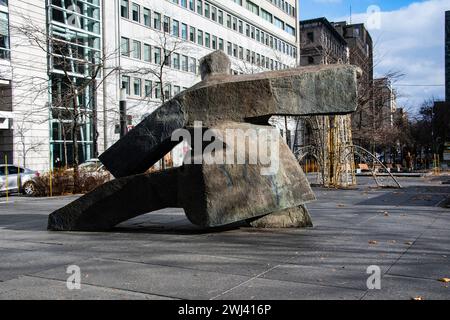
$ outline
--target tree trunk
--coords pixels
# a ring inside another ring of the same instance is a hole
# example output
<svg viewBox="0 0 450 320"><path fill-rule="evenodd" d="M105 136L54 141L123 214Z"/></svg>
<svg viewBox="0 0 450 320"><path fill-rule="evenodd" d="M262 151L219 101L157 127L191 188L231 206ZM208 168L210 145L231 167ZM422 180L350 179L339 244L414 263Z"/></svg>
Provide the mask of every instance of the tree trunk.
<svg viewBox="0 0 450 320"><path fill-rule="evenodd" d="M74 116L72 128L73 158L73 169L74 193L80 193L81 191L80 179L79 168L79 161L78 138L79 125L78 120L78 108L79 110L78 101L78 94L76 90L73 99L73 111Z"/></svg>

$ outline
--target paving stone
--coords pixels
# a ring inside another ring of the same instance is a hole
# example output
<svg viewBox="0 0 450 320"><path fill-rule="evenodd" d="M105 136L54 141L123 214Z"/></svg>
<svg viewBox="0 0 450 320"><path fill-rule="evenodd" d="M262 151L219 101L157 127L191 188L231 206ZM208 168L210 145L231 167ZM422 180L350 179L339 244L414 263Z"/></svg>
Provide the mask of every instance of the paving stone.
<svg viewBox="0 0 450 320"><path fill-rule="evenodd" d="M364 296L363 300L411 300L417 297L421 297L425 300L450 300L450 290L449 286L437 281L395 276L384 276L381 281L381 290L371 290Z"/></svg>
<svg viewBox="0 0 450 320"><path fill-rule="evenodd" d="M249 277L225 274L217 272L208 272L181 268L143 264L118 261L92 259L81 261L77 264L80 267L82 276L82 283L99 286L119 289L136 291L154 295L165 296L173 298L188 299L209 299L249 279ZM67 276L64 268L57 268L40 272L34 275L44 278L51 279L65 280Z"/></svg>
<svg viewBox="0 0 450 320"><path fill-rule="evenodd" d="M364 291L338 287L322 286L309 284L289 282L258 278L243 284L224 294L215 298L218 300L346 300L344 299L352 300L359 299L363 296Z"/></svg>
<svg viewBox="0 0 450 320"><path fill-rule="evenodd" d="M154 300L169 299L169 298L129 291L94 286L83 284L79 290L69 290L66 285L66 281L51 280L25 276L18 279L11 280L6 282L0 283L0 300Z"/></svg>

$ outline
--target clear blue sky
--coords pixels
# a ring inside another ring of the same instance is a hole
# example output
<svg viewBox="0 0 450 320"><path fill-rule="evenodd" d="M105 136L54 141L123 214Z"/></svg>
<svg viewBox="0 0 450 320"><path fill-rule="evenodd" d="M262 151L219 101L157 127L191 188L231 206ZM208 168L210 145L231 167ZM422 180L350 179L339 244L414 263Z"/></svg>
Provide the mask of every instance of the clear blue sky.
<svg viewBox="0 0 450 320"><path fill-rule="evenodd" d="M398 101L400 106L405 108L411 113L415 113L424 101L431 98L437 99L443 99L445 90L443 85L445 81L444 62L444 41L445 11L450 9L450 0L300 0L300 15L301 20L324 17L331 21L349 21L350 5L352 9L352 23L367 23L371 18L367 14L368 8L373 5L379 6L381 13L377 26L369 30L375 44L375 77L382 77L391 71L398 71L406 75L394 85L399 95Z"/></svg>
<svg viewBox="0 0 450 320"><path fill-rule="evenodd" d="M300 0L301 20L325 16L326 17L338 17L349 16L351 6L353 13L361 13L366 12L367 8L372 5L376 5L380 7L382 11L392 11L409 5L414 2L423 2L423 0L414 1L410 0Z"/></svg>

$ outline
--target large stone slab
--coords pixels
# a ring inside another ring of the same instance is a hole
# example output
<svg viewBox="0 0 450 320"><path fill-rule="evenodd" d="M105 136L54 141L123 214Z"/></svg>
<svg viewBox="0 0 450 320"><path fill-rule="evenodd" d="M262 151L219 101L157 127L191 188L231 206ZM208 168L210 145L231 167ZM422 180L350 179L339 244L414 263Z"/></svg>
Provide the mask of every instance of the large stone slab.
<svg viewBox="0 0 450 320"><path fill-rule="evenodd" d="M201 121L205 127L210 127L225 121L246 122L261 124L266 122L273 115L293 116L327 114L346 114L354 112L357 106L357 68L349 65L334 65L306 67L248 75L230 75L230 65L228 57L219 51L203 59L201 65L203 81L178 95L162 106L123 138L99 157L102 162L116 178L143 173L170 151L175 145L169 138L176 129L191 126L197 121Z"/></svg>

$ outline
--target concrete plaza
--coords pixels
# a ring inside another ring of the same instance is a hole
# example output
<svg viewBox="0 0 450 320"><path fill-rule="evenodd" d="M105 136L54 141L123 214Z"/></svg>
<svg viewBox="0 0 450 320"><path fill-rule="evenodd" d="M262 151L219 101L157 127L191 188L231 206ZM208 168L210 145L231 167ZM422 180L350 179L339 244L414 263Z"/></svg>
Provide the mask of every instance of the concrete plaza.
<svg viewBox="0 0 450 320"><path fill-rule="evenodd" d="M374 189L372 179L359 177L359 186L353 190L332 190L314 188L319 201L309 204L315 227L310 229L292 229L284 230L237 228L214 230L202 230L192 226L178 209L160 211L128 221L109 233L56 233L46 231L48 214L71 201L74 197L39 199L12 197L7 204L4 197L0 199L0 299L402 299L409 300L419 296L425 299L450 299L450 285L438 280L450 277L450 209L444 208L450 193L450 186L442 183L449 178L399 178L404 189ZM78 265L81 271L81 290L67 290L67 268L71 265ZM382 271L381 290L368 290L366 282L369 276L367 267L377 265Z"/></svg>

